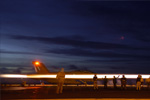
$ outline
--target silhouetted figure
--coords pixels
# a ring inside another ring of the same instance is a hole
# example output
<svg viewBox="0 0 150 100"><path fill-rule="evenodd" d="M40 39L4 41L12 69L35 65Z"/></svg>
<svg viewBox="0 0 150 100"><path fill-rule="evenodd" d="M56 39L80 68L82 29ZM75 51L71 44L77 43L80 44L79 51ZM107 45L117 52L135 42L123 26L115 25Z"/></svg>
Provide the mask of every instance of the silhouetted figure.
<svg viewBox="0 0 150 100"><path fill-rule="evenodd" d="M58 71L57 77L56 77L58 81L57 91L56 92L57 94L62 93L63 89L63 86L65 78L64 68L63 67L59 73Z"/></svg>
<svg viewBox="0 0 150 100"><path fill-rule="evenodd" d="M121 89L126 89L126 88L127 78L126 80L125 75L123 75L121 79Z"/></svg>
<svg viewBox="0 0 150 100"><path fill-rule="evenodd" d="M138 76L136 80L136 90L141 90L141 75L138 75Z"/></svg>
<svg viewBox="0 0 150 100"><path fill-rule="evenodd" d="M94 88L94 89L98 89L97 82L97 75L95 74L93 78Z"/></svg>
<svg viewBox="0 0 150 100"><path fill-rule="evenodd" d="M115 76L114 75L113 82L114 88L117 88L116 83L117 85L117 80Z"/></svg>
<svg viewBox="0 0 150 100"><path fill-rule="evenodd" d="M108 80L106 76L105 77L103 80L104 82L104 88L107 89L107 84Z"/></svg>
<svg viewBox="0 0 150 100"><path fill-rule="evenodd" d="M115 88L117 88L116 83L117 85L117 79L120 75L116 78L114 75L113 80L114 89Z"/></svg>
<svg viewBox="0 0 150 100"><path fill-rule="evenodd" d="M147 87L149 90L150 86L150 76L147 80L146 78Z"/></svg>

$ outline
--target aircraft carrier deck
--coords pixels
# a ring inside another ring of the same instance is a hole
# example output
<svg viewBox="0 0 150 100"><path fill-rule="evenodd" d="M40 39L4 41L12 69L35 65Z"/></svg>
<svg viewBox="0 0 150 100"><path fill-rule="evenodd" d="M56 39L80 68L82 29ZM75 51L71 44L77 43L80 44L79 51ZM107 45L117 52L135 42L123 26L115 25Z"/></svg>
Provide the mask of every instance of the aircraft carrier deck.
<svg viewBox="0 0 150 100"><path fill-rule="evenodd" d="M125 90L121 90L119 86L117 89L113 89L113 87L111 86L107 88L109 89L105 89L101 86L100 85L98 90L94 90L92 86L64 86L64 89L62 94L56 94L56 86L50 85L48 86L27 86L23 87L17 86L1 86L1 100L11 99L16 100L26 100L41 99L39 100L48 99L46 100L50 99L53 100L53 99L57 100L64 99L70 100L71 99L77 100L81 99L88 100L96 100L100 99L105 100L117 100L115 99L121 100L122 98L122 100L126 99L131 100L150 100L150 88L149 90L145 87L143 87L141 91L136 91L135 86L130 86Z"/></svg>

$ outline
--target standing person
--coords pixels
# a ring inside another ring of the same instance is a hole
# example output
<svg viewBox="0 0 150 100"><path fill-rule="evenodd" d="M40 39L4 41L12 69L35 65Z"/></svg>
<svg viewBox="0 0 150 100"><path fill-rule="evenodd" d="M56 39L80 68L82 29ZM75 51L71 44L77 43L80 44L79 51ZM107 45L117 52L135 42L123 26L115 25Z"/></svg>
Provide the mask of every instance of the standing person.
<svg viewBox="0 0 150 100"><path fill-rule="evenodd" d="M57 94L62 93L63 87L64 82L65 78L64 68L61 68L61 71L57 73L57 76L56 77L58 81L57 91L56 92Z"/></svg>
<svg viewBox="0 0 150 100"><path fill-rule="evenodd" d="M127 79L126 80L125 75L123 75L121 79L121 89L126 89L126 85Z"/></svg>
<svg viewBox="0 0 150 100"><path fill-rule="evenodd" d="M140 90L141 88L141 76L139 74L136 80L136 90Z"/></svg>
<svg viewBox="0 0 150 100"><path fill-rule="evenodd" d="M113 80L114 89L115 88L117 88L116 83L117 85L117 79L120 75L116 78L114 75Z"/></svg>
<svg viewBox="0 0 150 100"><path fill-rule="evenodd" d="M97 74L95 74L93 78L94 88L94 89L98 89L97 82Z"/></svg>
<svg viewBox="0 0 150 100"><path fill-rule="evenodd" d="M113 78L113 82L114 88L117 88L116 83L117 85L117 80L115 76Z"/></svg>
<svg viewBox="0 0 150 100"><path fill-rule="evenodd" d="M146 78L147 87L149 90L150 86L150 76L147 80Z"/></svg>
<svg viewBox="0 0 150 100"><path fill-rule="evenodd" d="M107 84L108 80L106 76L105 77L103 80L104 82L104 88L107 89Z"/></svg>

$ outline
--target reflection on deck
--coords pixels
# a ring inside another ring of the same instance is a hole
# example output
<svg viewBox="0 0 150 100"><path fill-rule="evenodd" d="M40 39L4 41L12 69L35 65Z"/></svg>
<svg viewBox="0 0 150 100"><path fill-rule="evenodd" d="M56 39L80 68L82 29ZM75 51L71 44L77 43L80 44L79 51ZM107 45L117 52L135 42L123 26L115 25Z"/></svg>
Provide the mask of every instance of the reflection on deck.
<svg viewBox="0 0 150 100"><path fill-rule="evenodd" d="M112 85L109 86L108 89L104 89L103 86L104 85L99 85L99 86L98 90L94 90L92 85L88 85L86 86L82 85L76 86L78 85L69 85L65 86L64 84L64 89L62 94L56 94L56 85L52 85L48 84L48 85L35 84L36 85L34 86L30 86L34 84L29 84L31 85L27 87L28 83L25 87L15 86L20 84L9 84L9 86L1 86L1 100L11 99L16 100L28 100L37 99L44 100L42 99L51 100L67 100L65 99L70 100L138 100L150 100L150 88L149 90L144 86L141 91L136 91L136 90L135 86L128 85L127 89L122 91L119 85L117 89L114 89Z"/></svg>
<svg viewBox="0 0 150 100"><path fill-rule="evenodd" d="M39 86L37 87L46 86L58 86L55 84L43 84L45 85L39 84L27 84L24 86L29 87L34 87ZM2 87L19 87L22 85L18 84L1 84ZM72 86L76 87L77 86L77 87L81 86L79 87L86 86L83 84L79 85L64 85L65 86ZM125 85L128 87L136 87L136 85ZM88 87L93 87L93 83L92 85L86 85ZM109 87L113 88L113 85L106 85ZM98 85L99 87L103 87L105 85ZM147 85L142 85L142 87L147 87ZM121 85L117 85L117 87L121 87Z"/></svg>

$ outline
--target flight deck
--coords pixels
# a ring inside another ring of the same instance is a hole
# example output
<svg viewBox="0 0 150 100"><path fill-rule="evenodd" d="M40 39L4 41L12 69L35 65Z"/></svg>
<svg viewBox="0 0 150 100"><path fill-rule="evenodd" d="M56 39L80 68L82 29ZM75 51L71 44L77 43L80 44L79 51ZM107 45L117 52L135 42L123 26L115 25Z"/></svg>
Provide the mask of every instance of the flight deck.
<svg viewBox="0 0 150 100"><path fill-rule="evenodd" d="M24 86L26 87L15 86L11 85L13 86L1 86L1 100L11 99L16 100L26 100L39 99L43 100L44 99L56 99L54 100L61 99L65 99L70 100L68 99L78 100L76 99L96 100L102 99L103 100L107 99L114 100L120 99L125 100L123 99L132 100L150 100L150 89L148 89L144 86L141 91L136 91L135 86L127 86L127 89L125 90L121 90L121 88L119 87L116 89L115 90L112 86L108 86L108 88L106 89L103 88L103 86L99 86L98 90L94 90L92 85L84 86L83 85L79 86L64 86L64 89L62 94L56 94L56 85L50 85L44 86L40 85L34 86Z"/></svg>

